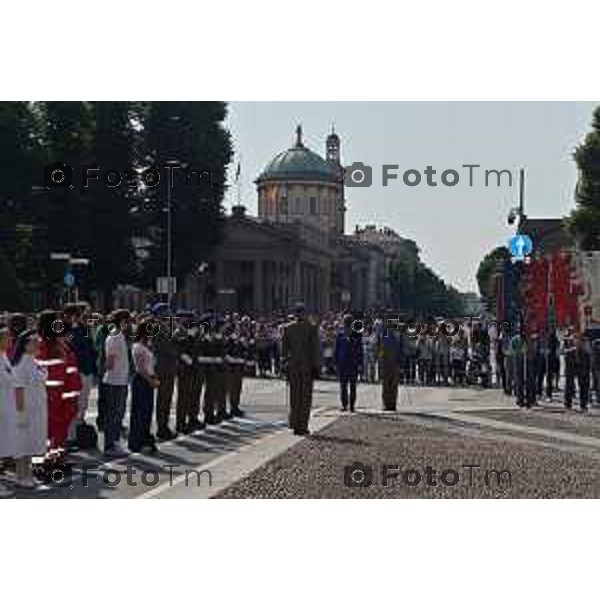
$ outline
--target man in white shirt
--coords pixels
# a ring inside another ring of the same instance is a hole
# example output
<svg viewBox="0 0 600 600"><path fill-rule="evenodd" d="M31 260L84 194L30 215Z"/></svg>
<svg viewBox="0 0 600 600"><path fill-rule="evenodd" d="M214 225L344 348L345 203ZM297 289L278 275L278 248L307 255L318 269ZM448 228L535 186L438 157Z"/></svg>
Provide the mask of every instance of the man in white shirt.
<svg viewBox="0 0 600 600"><path fill-rule="evenodd" d="M122 422L125 414L131 366L130 361L130 351L125 334L128 329L130 314L125 310L117 310L112 313L109 323L110 332L105 341L105 372L103 378L106 391L106 410L104 432L104 452L107 457L112 458L123 456L127 454L121 447L119 442L121 436Z"/></svg>

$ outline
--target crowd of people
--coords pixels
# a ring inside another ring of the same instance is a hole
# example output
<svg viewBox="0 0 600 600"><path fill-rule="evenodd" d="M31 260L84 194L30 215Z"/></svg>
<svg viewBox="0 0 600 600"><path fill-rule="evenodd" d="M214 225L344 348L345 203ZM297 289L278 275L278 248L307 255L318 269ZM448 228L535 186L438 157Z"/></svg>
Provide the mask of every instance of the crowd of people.
<svg viewBox="0 0 600 600"><path fill-rule="evenodd" d="M545 395L550 400L560 381L561 365L564 372L564 404L571 408L576 390L582 410L588 409L592 389L597 402L600 397L600 344L569 329L561 337L553 330L544 336L505 329L491 332L483 323L446 330L438 322L414 329L382 317L331 313L308 319L303 309L293 314L256 320L236 313L199 315L187 310L175 314L135 313L120 308L107 315L92 312L89 304L68 304L60 312L48 310L38 315L10 314L0 323L0 461L14 466L17 485L31 489L38 485L32 465L32 457L42 457L44 461L60 461L76 450L97 446L101 431L104 455L108 460L137 452L156 452L158 443L242 416L241 400L244 377L288 377L291 391L290 426L297 435L307 434L314 378L335 378L339 380L341 410L355 411L358 383L381 383L383 409L396 410L399 385L441 386L496 385L515 397L518 405L530 407ZM90 394L97 387L97 418L91 423L88 414ZM130 418L125 424L128 401Z"/></svg>

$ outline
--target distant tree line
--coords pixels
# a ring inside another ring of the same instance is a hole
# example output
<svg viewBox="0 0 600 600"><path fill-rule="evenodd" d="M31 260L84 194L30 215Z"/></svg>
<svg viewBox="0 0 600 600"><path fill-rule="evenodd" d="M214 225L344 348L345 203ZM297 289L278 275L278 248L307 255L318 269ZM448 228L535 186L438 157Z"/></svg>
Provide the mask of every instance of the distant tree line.
<svg viewBox="0 0 600 600"><path fill-rule="evenodd" d="M387 282L389 286L391 303L393 307L409 314L423 316L462 316L464 308L461 293L453 287L447 284L430 268L421 261L419 255L419 248L413 240L404 240L408 250L400 261L400 259L393 261L388 265Z"/></svg>
<svg viewBox="0 0 600 600"><path fill-rule="evenodd" d="M583 143L576 148L574 158L578 168L579 176L575 192L576 207L567 218L567 224L581 248L587 251L600 251L600 105L593 112L592 125L592 131L588 133Z"/></svg>

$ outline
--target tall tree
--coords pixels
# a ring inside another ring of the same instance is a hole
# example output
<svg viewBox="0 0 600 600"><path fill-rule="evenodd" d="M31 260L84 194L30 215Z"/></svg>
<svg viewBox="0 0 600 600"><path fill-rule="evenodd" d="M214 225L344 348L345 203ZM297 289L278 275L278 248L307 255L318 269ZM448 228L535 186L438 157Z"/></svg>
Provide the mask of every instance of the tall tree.
<svg viewBox="0 0 600 600"><path fill-rule="evenodd" d="M600 250L600 105L593 112L592 131L588 133L583 143L576 148L574 156L579 172L579 178L575 193L577 206L571 213L567 221L568 226L581 246L585 250Z"/></svg>
<svg viewBox="0 0 600 600"><path fill-rule="evenodd" d="M480 294L489 309L493 311L496 303L496 275L502 271L505 261L510 258L510 254L508 250L505 246L498 246L486 255L480 262L476 276Z"/></svg>
<svg viewBox="0 0 600 600"><path fill-rule="evenodd" d="M89 102L68 102L53 101L44 103L40 110L44 120L44 143L49 163L64 163L74 170L73 188L67 187L51 188L48 195L47 217L48 221L48 243L51 250L69 252L74 255L88 255L93 251L90 242L90 216L89 203L79 184L81 177L82 166L91 163L93 135L93 114Z"/></svg>
<svg viewBox="0 0 600 600"><path fill-rule="evenodd" d="M20 101L0 103L0 244L2 255L0 261L2 268L0 308L17 308L24 309L30 306L25 288L28 281L39 279L43 262L34 259L35 252L40 246L34 243L39 232L40 220L37 210L38 206L30 201L32 187L42 170L43 154L39 141L35 117L30 103Z"/></svg>
<svg viewBox="0 0 600 600"><path fill-rule="evenodd" d="M101 292L104 310L110 310L112 302L112 293L118 283L131 281L133 256L132 237L132 207L140 190L128 185L127 173L136 166L134 147L136 133L134 128L135 116L132 103L121 101L93 102L91 107L93 119L92 137L90 150L92 162L99 167L99 172L90 171L90 176L97 176L99 180L90 180L89 185L85 190L89 222L91 261L87 276L89 286L93 286ZM118 171L122 178L119 183L116 174L110 177L111 186L107 185L102 176L110 170Z"/></svg>
<svg viewBox="0 0 600 600"><path fill-rule="evenodd" d="M144 221L148 238L152 241L149 251L150 260L146 261L146 284L151 284L156 275L165 274L166 266L166 225L167 171L163 168L168 161L176 161L185 168L174 171L173 186L171 190L172 204L172 229L173 273L179 276L187 274L205 260L210 249L219 241L223 223L223 213L222 202L225 190L226 170L232 155L230 134L224 127L223 123L226 116L226 104L222 102L152 102L147 105L143 121L145 145L145 163L148 168L154 166L160 171L161 184L148 190L145 205L152 209L144 211ZM186 182L186 169L200 172L209 171L210 180L206 174L201 177L191 176Z"/></svg>

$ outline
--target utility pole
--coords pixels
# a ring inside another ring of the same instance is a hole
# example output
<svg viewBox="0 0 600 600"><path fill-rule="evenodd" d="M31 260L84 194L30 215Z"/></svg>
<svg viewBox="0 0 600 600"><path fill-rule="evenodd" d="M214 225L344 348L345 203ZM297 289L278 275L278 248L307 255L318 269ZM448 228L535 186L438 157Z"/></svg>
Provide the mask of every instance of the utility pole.
<svg viewBox="0 0 600 600"><path fill-rule="evenodd" d="M519 216L518 225L518 229L520 232L521 227L524 223L526 219L524 202L525 178L525 169L520 167L519 174L519 203L518 212Z"/></svg>

